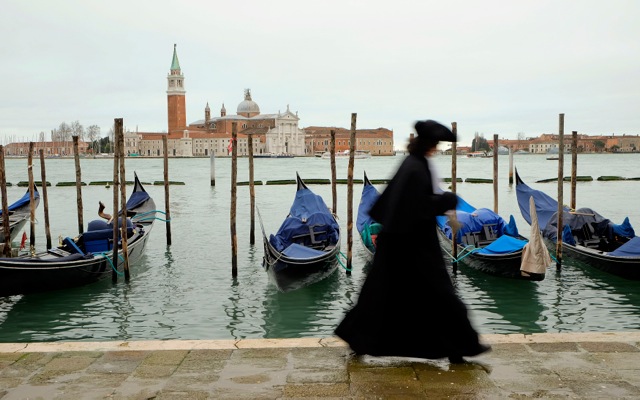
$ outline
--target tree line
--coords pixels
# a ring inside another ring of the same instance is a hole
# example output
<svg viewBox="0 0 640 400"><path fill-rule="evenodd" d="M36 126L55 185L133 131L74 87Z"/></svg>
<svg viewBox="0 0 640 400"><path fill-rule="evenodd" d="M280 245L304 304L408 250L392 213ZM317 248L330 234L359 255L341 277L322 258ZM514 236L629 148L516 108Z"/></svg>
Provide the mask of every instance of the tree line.
<svg viewBox="0 0 640 400"><path fill-rule="evenodd" d="M104 137L101 136L101 128L96 125L91 125L85 128L78 120L70 123L62 122L58 127L51 130L50 137L50 141L55 142L63 142L72 141L72 136L78 136L78 140L90 143L90 147L94 154L103 153L109 153L113 152L112 146L114 134L113 126L110 130L108 136ZM39 141L46 141L46 134L42 131L39 135Z"/></svg>

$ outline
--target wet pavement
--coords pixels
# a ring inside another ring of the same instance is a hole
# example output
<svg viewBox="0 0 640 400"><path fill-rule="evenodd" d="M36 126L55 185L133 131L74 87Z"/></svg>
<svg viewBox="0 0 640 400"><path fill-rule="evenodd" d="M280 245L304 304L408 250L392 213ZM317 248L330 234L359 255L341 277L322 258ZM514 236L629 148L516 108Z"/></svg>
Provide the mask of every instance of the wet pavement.
<svg viewBox="0 0 640 400"><path fill-rule="evenodd" d="M468 360L466 364L451 364L446 360L429 360L397 358L354 357L342 341L336 338L216 340L190 340L106 342L0 343L0 399L370 399L640 399L640 332L601 333L483 335L483 341L492 345L493 351Z"/></svg>

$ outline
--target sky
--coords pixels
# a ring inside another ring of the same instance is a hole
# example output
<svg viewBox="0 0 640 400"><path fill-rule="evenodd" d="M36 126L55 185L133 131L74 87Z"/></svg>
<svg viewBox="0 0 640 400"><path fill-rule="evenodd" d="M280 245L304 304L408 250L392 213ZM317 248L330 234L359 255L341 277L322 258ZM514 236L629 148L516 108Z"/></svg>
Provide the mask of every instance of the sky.
<svg viewBox="0 0 640 400"><path fill-rule="evenodd" d="M482 0L394 0L283 0L227 2L181 1L2 0L0 16L0 75L2 79L0 102L0 145L15 141L37 141L41 131L50 141L50 132L64 122L100 126L102 137L107 136L115 118L123 118L125 130L164 133L167 129L167 79L175 43L186 87L187 123L204 119L204 109L208 102L212 116L218 116L222 104L233 115L247 88L263 114L282 112L288 107L300 117L300 126L330 126L350 128L352 112L357 114L357 129L387 128L393 130L395 148L404 149L416 119L433 119L449 126L456 122L459 146L470 144L476 132L487 139L528 137L560 132L560 115L564 114L564 134L640 134L640 0Z"/></svg>

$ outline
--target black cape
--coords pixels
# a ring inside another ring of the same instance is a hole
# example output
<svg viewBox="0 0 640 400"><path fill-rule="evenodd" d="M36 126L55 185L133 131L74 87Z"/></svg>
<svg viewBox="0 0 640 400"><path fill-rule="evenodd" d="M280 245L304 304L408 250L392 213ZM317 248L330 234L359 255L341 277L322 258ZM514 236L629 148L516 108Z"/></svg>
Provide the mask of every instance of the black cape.
<svg viewBox="0 0 640 400"><path fill-rule="evenodd" d="M443 258L437 235L435 217L457 206L457 197L452 192L434 194L431 175L426 157L410 154L403 162L390 182L370 211L370 216L384 226L377 239L377 247L373 262L355 305L345 316L334 332L347 342L355 353L377 356L396 356L434 359L448 357L474 356L488 349L480 345L478 335L469 322L466 305L457 296Z"/></svg>

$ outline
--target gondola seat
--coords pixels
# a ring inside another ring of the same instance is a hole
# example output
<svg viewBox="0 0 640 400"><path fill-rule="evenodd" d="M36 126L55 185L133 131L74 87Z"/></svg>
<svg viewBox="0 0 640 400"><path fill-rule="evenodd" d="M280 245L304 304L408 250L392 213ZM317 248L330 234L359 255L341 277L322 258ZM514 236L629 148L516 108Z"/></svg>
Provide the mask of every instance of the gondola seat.
<svg viewBox="0 0 640 400"><path fill-rule="evenodd" d="M112 249L113 235L113 229L102 229L100 230L94 230L85 232L82 236L83 241L86 252L99 253L108 251Z"/></svg>

